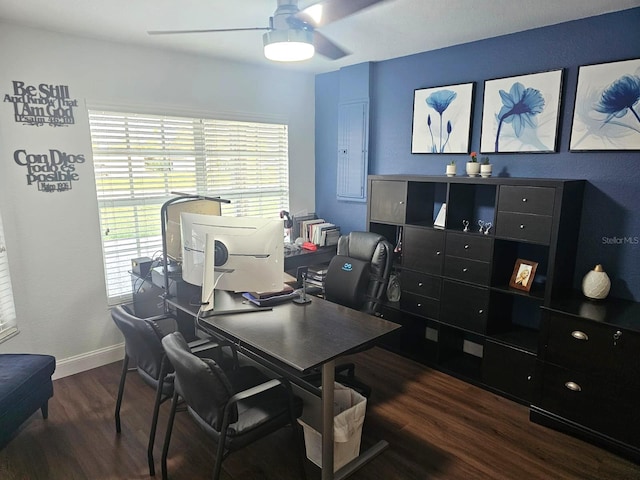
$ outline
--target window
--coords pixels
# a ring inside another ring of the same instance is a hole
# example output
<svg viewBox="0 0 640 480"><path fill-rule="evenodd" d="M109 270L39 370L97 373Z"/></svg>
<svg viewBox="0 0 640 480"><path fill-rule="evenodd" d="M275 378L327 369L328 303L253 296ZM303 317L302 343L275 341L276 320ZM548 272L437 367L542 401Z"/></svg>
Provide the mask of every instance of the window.
<svg viewBox="0 0 640 480"><path fill-rule="evenodd" d="M131 294L131 259L141 257L157 258L162 252L160 206L172 196L171 192L217 196L231 200L230 204L222 204L222 215L261 216L275 218L281 210L288 210L288 126L281 124L135 114L90 110L89 114L108 297L111 303L121 302Z"/></svg>
<svg viewBox="0 0 640 480"><path fill-rule="evenodd" d="M0 343L6 340L10 337L18 333L12 289L4 233L1 214L0 216Z"/></svg>

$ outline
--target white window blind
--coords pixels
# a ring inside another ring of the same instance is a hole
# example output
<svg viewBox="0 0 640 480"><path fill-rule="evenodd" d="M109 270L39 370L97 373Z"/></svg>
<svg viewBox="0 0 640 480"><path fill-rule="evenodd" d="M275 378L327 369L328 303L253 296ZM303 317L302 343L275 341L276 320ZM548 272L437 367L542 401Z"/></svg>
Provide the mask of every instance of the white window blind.
<svg viewBox="0 0 640 480"><path fill-rule="evenodd" d="M277 218L281 210L288 210L288 126L281 124L249 122L124 113L90 110L89 114L108 297L113 304L131 295L131 259L144 256L155 258L161 254L162 246L161 237L160 206L176 192L217 196L231 200L230 204L222 204L222 215L259 216Z"/></svg>
<svg viewBox="0 0 640 480"><path fill-rule="evenodd" d="M1 342L18 333L11 281L10 277L6 245L5 240L2 219L0 214L0 342Z"/></svg>

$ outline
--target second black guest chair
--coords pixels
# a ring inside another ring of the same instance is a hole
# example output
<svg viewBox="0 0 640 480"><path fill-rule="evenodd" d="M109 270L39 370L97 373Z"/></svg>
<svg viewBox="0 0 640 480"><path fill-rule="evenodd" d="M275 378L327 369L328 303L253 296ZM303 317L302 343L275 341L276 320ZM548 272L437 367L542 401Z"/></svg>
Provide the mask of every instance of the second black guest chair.
<svg viewBox="0 0 640 480"><path fill-rule="evenodd" d="M270 379L253 366L244 366L225 372L214 360L198 357L191 353L181 333L177 332L166 336L161 340L166 353L175 369L175 387L162 456L162 468L163 480L167 480L167 458L176 410L179 403L183 400L195 421L217 444L213 480L219 480L222 463L228 454L270 434L283 427L291 425L299 459L300 478L305 479L303 442L300 433L300 427L296 420L302 413L302 400L293 394L289 382L284 379Z"/></svg>
<svg viewBox="0 0 640 480"><path fill-rule="evenodd" d="M135 369L144 381L156 391L147 451L150 476L155 474L153 452L158 415L161 403L170 398L174 391L174 379L173 368L166 357L161 341L164 336L178 330L176 320L167 316L160 316L148 318L141 318L136 316L124 305L114 307L111 311L111 315L116 325L123 334L125 341L125 353L115 409L115 422L117 434L121 432L120 410L122 403L127 373ZM221 355L219 344L208 340L197 340L191 344L201 352L212 350L217 355ZM131 361L134 368L128 368Z"/></svg>

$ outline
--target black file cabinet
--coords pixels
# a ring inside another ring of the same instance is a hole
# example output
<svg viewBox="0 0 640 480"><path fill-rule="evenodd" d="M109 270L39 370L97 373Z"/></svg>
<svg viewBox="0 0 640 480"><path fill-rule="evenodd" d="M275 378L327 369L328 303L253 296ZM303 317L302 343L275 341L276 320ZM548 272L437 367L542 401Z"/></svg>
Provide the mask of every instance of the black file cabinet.
<svg viewBox="0 0 640 480"><path fill-rule="evenodd" d="M590 301L577 296L561 301L544 308L536 375L536 389L530 417L533 421L572 433L602 445L638 461L640 456L640 304L611 298L601 302Z"/></svg>

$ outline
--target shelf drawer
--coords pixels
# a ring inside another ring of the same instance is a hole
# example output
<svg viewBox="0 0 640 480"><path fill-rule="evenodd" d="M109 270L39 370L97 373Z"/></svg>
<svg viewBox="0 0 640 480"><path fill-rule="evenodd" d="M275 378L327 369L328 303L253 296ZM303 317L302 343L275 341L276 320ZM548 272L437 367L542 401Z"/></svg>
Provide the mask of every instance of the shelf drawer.
<svg viewBox="0 0 640 480"><path fill-rule="evenodd" d="M439 319L440 302L436 299L425 297L407 292L403 292L400 301L400 306L401 310L423 317L434 319Z"/></svg>
<svg viewBox="0 0 640 480"><path fill-rule="evenodd" d="M440 299L442 278L427 275L407 270L401 272L401 287L403 292L407 292L435 299Z"/></svg>
<svg viewBox="0 0 640 480"><path fill-rule="evenodd" d="M539 402L536 406L601 433L638 447L640 443L637 427L640 423L640 390L587 373L573 371L544 363L541 367L541 394Z"/></svg>
<svg viewBox="0 0 640 480"><path fill-rule="evenodd" d="M522 400L526 403L531 403L533 390L533 379L536 363L536 355L522 350L518 349L487 339L484 349L483 366L483 383L507 394Z"/></svg>
<svg viewBox="0 0 640 480"><path fill-rule="evenodd" d="M386 222L399 224L404 223L406 215L406 208L407 186L406 182L399 181L379 180L373 180L371 183L371 189L370 196L371 200L370 211L370 221L375 222Z"/></svg>
<svg viewBox="0 0 640 480"><path fill-rule="evenodd" d="M444 255L444 232L442 231L417 227L405 226L404 230L403 253L402 265L406 268L426 273L437 275L441 275Z"/></svg>
<svg viewBox="0 0 640 480"><path fill-rule="evenodd" d="M490 276L490 264L486 262L450 256L445 256L444 276L481 285L488 285Z"/></svg>
<svg viewBox="0 0 640 480"><path fill-rule="evenodd" d="M487 314L489 295L488 289L446 280L443 283L443 288L441 302L440 321L481 334L486 334L487 330Z"/></svg>
<svg viewBox="0 0 640 480"><path fill-rule="evenodd" d="M555 188L549 187L506 186L501 186L500 191L498 207L498 211L525 213L552 216L553 212L555 192Z"/></svg>
<svg viewBox="0 0 640 480"><path fill-rule="evenodd" d="M446 242L446 254L458 257L488 262L490 262L491 258L493 242L492 238L469 234L447 233Z"/></svg>
<svg viewBox="0 0 640 480"><path fill-rule="evenodd" d="M507 212L498 212L496 231L496 236L545 244L549 244L551 236L552 216L537 215Z"/></svg>
<svg viewBox="0 0 640 480"><path fill-rule="evenodd" d="M595 374L607 375L611 378L617 378L621 383L634 382L640 389L640 361L637 361L640 350L640 334L609 325L581 319L568 315L564 315L545 311L543 324L544 346L543 352L544 360L573 370Z"/></svg>

